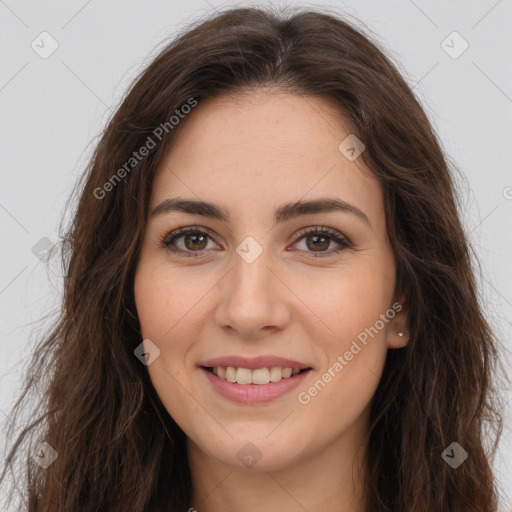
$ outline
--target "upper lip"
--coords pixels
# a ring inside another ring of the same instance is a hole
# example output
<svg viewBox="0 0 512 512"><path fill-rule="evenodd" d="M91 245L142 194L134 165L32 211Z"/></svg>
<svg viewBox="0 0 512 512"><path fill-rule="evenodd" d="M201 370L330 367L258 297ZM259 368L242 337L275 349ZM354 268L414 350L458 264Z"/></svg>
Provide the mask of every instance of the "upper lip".
<svg viewBox="0 0 512 512"><path fill-rule="evenodd" d="M264 355L252 358L234 355L232 356L225 356L207 360L200 363L200 366L207 367L231 367L252 369L256 369L268 367L276 367L298 369L302 369L311 368L311 365L293 360L276 356L268 355Z"/></svg>

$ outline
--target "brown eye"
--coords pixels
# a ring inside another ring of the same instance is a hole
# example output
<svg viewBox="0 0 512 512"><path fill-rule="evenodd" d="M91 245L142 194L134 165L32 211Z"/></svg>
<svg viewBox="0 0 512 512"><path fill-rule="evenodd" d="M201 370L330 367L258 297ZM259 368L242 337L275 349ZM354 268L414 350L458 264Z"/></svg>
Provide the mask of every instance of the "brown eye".
<svg viewBox="0 0 512 512"><path fill-rule="evenodd" d="M161 240L162 243L165 248L174 253L181 256L201 256L203 255L202 251L211 249L218 248L212 236L209 232L202 228L191 226L176 229ZM210 241L214 245L207 246Z"/></svg>
<svg viewBox="0 0 512 512"><path fill-rule="evenodd" d="M296 237L295 245L298 249L311 257L315 257L332 256L352 246L348 238L337 231L331 229L323 226L318 226L315 228L308 228L300 232Z"/></svg>
<svg viewBox="0 0 512 512"><path fill-rule="evenodd" d="M306 238L306 244L308 248L314 251L318 249L321 251L328 249L330 242L330 238L326 236L322 235L311 235Z"/></svg>
<svg viewBox="0 0 512 512"><path fill-rule="evenodd" d="M184 238L184 243L186 248L192 250L202 250L206 248L207 242L207 237L203 234L195 233L197 234L187 234Z"/></svg>

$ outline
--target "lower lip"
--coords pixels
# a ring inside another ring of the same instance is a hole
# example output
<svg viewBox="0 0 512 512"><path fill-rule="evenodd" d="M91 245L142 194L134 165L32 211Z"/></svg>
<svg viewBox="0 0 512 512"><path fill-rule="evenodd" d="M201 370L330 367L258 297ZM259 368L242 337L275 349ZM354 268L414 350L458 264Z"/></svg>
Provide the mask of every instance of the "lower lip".
<svg viewBox="0 0 512 512"><path fill-rule="evenodd" d="M201 369L215 390L221 395L229 400L240 403L252 404L269 402L282 396L297 387L304 379L309 374L310 370L305 371L292 377L269 383L260 385L231 383L216 376L206 369L202 368Z"/></svg>

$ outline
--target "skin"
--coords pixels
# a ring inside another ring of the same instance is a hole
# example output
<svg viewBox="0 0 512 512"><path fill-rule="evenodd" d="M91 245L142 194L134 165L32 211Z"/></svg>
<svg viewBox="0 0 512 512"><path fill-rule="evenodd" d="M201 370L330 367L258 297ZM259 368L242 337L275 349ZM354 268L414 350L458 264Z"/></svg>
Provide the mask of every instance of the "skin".
<svg viewBox="0 0 512 512"><path fill-rule="evenodd" d="M395 303L395 261L387 236L382 189L359 158L350 162L337 147L351 132L333 101L318 97L306 97L273 89L262 89L204 100L187 116L176 140L156 175L151 196L151 210L167 199L175 197L207 201L230 209L228 222L173 210L149 219L135 278L135 299L144 339L150 339L161 353L147 368L151 381L168 412L186 433L193 486L193 506L200 512L229 511L318 511L365 512L360 469L368 434L369 405L381 375L387 351L405 346L409 337L397 335L408 328L404 310L387 323L308 404L299 403L298 392L307 391L350 346L360 333L375 323ZM234 403L217 394L197 365L206 359L235 354L249 357L272 354L308 363L313 368L300 387L269 403L252 405ZM272 213L283 203L323 198L342 199L362 210L371 224L348 212L311 213L276 224ZM213 236L202 242L182 236L172 246L185 251L202 253L198 258L175 254L160 241L173 230L186 226L208 228ZM339 244L330 237L315 249L315 234L293 239L302 229L326 226L348 238L352 245L335 254ZM250 235L264 250L254 262L248 264L235 250ZM250 441L262 457L249 468L236 455Z"/></svg>

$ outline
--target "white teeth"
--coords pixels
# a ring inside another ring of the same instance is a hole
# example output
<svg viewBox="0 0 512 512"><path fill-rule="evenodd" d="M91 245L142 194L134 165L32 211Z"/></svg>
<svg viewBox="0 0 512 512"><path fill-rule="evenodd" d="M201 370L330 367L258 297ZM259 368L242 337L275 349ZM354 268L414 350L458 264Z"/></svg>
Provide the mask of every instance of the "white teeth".
<svg viewBox="0 0 512 512"><path fill-rule="evenodd" d="M213 374L224 380L232 383L236 383L244 385L249 384L265 385L271 382L277 382L283 379L292 377L300 373L300 369L293 369L288 367L284 368L279 367L261 368L253 370L246 368L224 367L214 367L212 370Z"/></svg>
<svg viewBox="0 0 512 512"><path fill-rule="evenodd" d="M270 370L270 377L269 375L270 382L274 382L278 381L282 379L282 369L279 367L272 367Z"/></svg>
<svg viewBox="0 0 512 512"><path fill-rule="evenodd" d="M232 383L236 382L236 375L237 371L236 368L232 367L226 367L225 378L225 380Z"/></svg>
<svg viewBox="0 0 512 512"><path fill-rule="evenodd" d="M283 368L282 371L282 376L283 378L287 378L291 377L292 373L292 369L290 368Z"/></svg>
<svg viewBox="0 0 512 512"><path fill-rule="evenodd" d="M263 369L259 369L253 370L252 375L252 383L255 384L260 384L260 385L269 383L269 370L266 368L261 368Z"/></svg>
<svg viewBox="0 0 512 512"><path fill-rule="evenodd" d="M242 368L238 368L236 372L236 382L240 384L251 384L252 382L252 372L250 369Z"/></svg>

